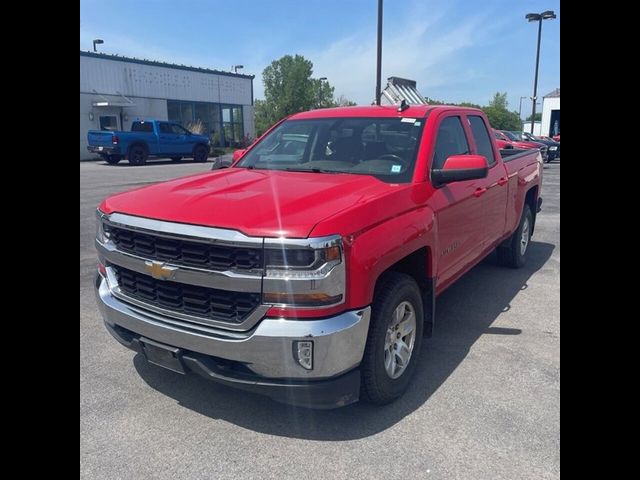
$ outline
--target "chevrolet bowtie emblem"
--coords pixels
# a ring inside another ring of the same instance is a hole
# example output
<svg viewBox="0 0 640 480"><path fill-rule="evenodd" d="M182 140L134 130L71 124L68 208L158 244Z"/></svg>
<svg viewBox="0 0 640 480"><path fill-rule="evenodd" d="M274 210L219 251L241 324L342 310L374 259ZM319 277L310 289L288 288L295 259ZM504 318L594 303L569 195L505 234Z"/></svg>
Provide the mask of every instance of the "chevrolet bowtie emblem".
<svg viewBox="0 0 640 480"><path fill-rule="evenodd" d="M163 262L151 261L145 261L145 264L147 272L150 273L153 278L161 280L166 280L170 278L177 269L176 267L170 267L166 266Z"/></svg>

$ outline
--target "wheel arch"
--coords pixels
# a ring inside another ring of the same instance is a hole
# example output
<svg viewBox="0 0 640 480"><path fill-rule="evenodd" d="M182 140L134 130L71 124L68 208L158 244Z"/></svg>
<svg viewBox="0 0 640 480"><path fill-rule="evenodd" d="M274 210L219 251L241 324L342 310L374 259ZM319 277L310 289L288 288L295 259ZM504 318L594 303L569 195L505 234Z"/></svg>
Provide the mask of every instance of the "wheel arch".
<svg viewBox="0 0 640 480"><path fill-rule="evenodd" d="M146 151L148 156L149 154L149 147L146 141L135 141L131 143L127 149L127 158L129 158L130 153L133 148L138 146L142 146Z"/></svg>
<svg viewBox="0 0 640 480"><path fill-rule="evenodd" d="M539 187L538 185L534 185L526 192L524 204L527 205L529 206L532 214L532 218L531 233L533 234L535 227L537 212L538 209ZM523 206L523 212L524 210L524 205Z"/></svg>
<svg viewBox="0 0 640 480"><path fill-rule="evenodd" d="M191 152L192 155L196 155L195 154L196 149L200 147L204 147L207 149L208 153L210 152L210 148L207 144L203 142L199 142L194 145Z"/></svg>
<svg viewBox="0 0 640 480"><path fill-rule="evenodd" d="M391 265L379 274L375 280L374 293L377 288L380 280L386 272L393 272L402 273L408 275L414 279L420 289L422 295L424 318L424 325L423 336L432 337L435 320L435 280L431 273L433 264L432 255L432 249L428 246L423 246L414 251Z"/></svg>

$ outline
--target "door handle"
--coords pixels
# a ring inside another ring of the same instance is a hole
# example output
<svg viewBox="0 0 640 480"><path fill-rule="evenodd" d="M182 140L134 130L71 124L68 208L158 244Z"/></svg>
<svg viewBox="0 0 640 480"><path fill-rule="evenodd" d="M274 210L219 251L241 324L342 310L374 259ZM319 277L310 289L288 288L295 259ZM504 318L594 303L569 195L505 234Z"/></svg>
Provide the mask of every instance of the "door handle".
<svg viewBox="0 0 640 480"><path fill-rule="evenodd" d="M508 178L504 177L501 177L497 182L498 185L502 186L508 183Z"/></svg>
<svg viewBox="0 0 640 480"><path fill-rule="evenodd" d="M487 190L487 188L485 187L479 187L473 192L474 196L479 197L484 194Z"/></svg>

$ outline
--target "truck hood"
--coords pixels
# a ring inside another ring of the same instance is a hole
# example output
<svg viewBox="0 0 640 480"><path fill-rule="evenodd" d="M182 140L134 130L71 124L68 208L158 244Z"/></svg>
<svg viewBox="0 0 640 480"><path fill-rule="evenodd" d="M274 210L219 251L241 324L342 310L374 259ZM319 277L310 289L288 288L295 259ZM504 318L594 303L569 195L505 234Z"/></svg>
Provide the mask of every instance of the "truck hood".
<svg viewBox="0 0 640 480"><path fill-rule="evenodd" d="M367 175L310 173L267 170L251 170L243 168L229 168L181 178L114 195L104 200L99 209L106 213L118 212L138 216L174 222L239 230L246 235L255 236L302 238L308 237L315 225L324 219L355 205L365 203L392 191L394 186Z"/></svg>

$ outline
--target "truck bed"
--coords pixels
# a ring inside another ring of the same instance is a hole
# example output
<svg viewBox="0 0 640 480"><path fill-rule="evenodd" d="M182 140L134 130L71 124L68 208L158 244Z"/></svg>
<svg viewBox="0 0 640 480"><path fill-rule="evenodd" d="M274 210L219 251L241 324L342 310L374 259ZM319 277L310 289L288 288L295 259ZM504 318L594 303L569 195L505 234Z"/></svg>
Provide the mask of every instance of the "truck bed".
<svg viewBox="0 0 640 480"><path fill-rule="evenodd" d="M509 191L506 218L506 228L509 235L517 228L521 213L521 206L524 202L524 195L529 189L528 184L536 183L541 184L542 178L537 178L543 174L540 165L543 161L538 149L509 149L500 151L508 177L508 187ZM536 212L531 212L535 215Z"/></svg>

